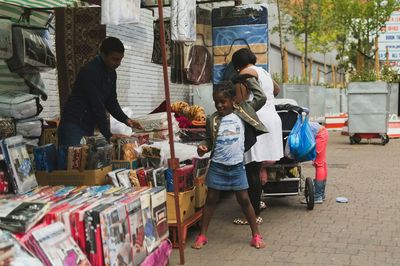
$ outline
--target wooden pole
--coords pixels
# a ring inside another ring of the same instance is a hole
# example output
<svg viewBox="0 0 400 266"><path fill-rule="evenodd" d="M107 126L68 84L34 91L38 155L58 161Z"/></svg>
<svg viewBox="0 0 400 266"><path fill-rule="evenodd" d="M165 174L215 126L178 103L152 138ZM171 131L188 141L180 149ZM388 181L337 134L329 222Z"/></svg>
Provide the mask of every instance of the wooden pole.
<svg viewBox="0 0 400 266"><path fill-rule="evenodd" d="M166 104L167 112L170 153L171 158L168 161L169 168L173 170L174 194L177 226L180 260L180 264L184 265L185 261L184 256L183 237L179 201L179 182L178 178L176 174L176 169L179 165L179 159L175 158L175 154L174 145L171 111L170 90L169 85L168 70L166 53L165 34L165 29L163 13L163 5L162 0L158 0L158 9L160 25L160 39L162 55L163 71Z"/></svg>
<svg viewBox="0 0 400 266"><path fill-rule="evenodd" d="M386 55L385 53L386 60L386 64L388 67L389 63L389 50L387 46L386 47Z"/></svg>
<svg viewBox="0 0 400 266"><path fill-rule="evenodd" d="M332 65L332 76L333 88L336 88L336 76L335 65Z"/></svg>
<svg viewBox="0 0 400 266"><path fill-rule="evenodd" d="M309 60L309 75L308 80L310 85L312 85L313 79L313 60L311 57Z"/></svg>

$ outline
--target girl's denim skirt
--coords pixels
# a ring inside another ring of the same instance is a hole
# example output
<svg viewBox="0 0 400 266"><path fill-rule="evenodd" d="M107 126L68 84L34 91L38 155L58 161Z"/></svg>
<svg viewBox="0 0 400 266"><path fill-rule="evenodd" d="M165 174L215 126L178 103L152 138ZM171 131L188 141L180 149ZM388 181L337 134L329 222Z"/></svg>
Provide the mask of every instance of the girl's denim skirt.
<svg viewBox="0 0 400 266"><path fill-rule="evenodd" d="M232 191L236 191L248 189L249 187L243 162L231 166L218 163L211 161L207 174L206 181L206 185L210 188L217 190Z"/></svg>

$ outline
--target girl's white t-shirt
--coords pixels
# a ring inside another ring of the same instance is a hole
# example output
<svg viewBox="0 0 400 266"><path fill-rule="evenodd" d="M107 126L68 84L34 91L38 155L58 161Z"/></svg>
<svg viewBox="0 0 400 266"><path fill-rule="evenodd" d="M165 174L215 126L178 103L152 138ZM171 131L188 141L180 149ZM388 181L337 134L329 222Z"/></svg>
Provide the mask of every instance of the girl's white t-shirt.
<svg viewBox="0 0 400 266"><path fill-rule="evenodd" d="M244 148L244 122L236 114L232 113L223 117L222 117L219 129L217 135L216 142L213 154L212 161L226 165L235 165L239 163L243 162Z"/></svg>

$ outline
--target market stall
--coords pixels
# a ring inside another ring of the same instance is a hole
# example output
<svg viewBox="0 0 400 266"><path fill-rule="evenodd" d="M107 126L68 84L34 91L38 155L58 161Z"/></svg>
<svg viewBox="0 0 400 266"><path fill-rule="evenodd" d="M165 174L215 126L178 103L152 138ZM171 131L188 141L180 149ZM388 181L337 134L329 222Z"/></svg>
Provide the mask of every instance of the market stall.
<svg viewBox="0 0 400 266"><path fill-rule="evenodd" d="M0 188L10 180L15 193L24 195L15 198L21 201L45 200L49 204L35 207L40 208L42 215L34 215L27 223L32 225L39 221L47 220L47 226L76 245L77 250L74 254L84 262L86 257L91 264L100 265L106 259L116 261L121 253L135 265L152 258L162 251L167 251L171 248L164 240L170 235L173 246L179 248L181 264L184 264L184 247L187 228L197 223L201 217L201 208L205 202L206 189L204 182L208 159L193 158L197 149L192 144L204 139L205 115L203 107L180 102L171 103L170 94L166 39L163 11L164 1L158 0L158 5L146 5L147 8L158 7L159 38L165 90L165 105L153 114L134 118L144 126L145 130L128 136L114 138L111 145L101 138L86 138L84 143L78 147L68 147L57 150L56 123L50 124L40 133L42 146L32 149L34 159L30 158L22 137L18 136L9 120L0 120L3 125L10 124L8 132L3 129L1 138L5 138L2 144L8 167L18 165L14 169L16 178L0 181ZM189 60L183 65L188 66L182 75L182 63L171 62L171 78L175 83L185 79L192 84L203 84L211 81L211 22L204 21L200 27L208 30L208 34L183 37L195 44L190 47ZM44 1L35 4L14 0L1 2L14 7L5 9L12 17L11 22L16 23L22 20L47 26L54 13L50 11L53 7L86 5L81 1ZM10 72L9 76L20 81L22 95L7 95L10 99L19 98L12 117L22 114L23 118L34 117L40 113L40 99L31 89L43 97L47 96L41 88L40 75L21 75ZM40 227L28 230L29 226L23 229L26 235L22 242L33 247L39 243L38 236L43 234ZM21 132L28 132L34 135L39 133L27 126L39 122L28 120L18 127ZM109 236L118 239L118 245L109 251L103 246ZM60 102L70 81L64 79L60 93ZM187 143L177 143L177 124L180 124L180 137ZM69 226L77 221L66 217L81 217L78 227ZM267 46L264 40L260 54L264 60ZM45 68L54 67L54 63L46 62L36 74ZM242 46L239 44L225 52L229 55ZM219 2L225 1L193 1L199 4ZM184 51L185 47L178 44L173 50ZM205 55L206 60L196 57L196 52ZM132 248L132 255L126 255L129 244ZM81 232L94 229L88 236ZM37 255L42 261L47 259L45 255ZM23 176L15 169L25 169ZM27 109L24 104L28 101L32 102ZM72 234L74 229L81 233ZM197 58L196 64L193 63L193 58ZM52 58L50 52L46 58ZM61 59L57 56L58 65ZM36 170L33 174L33 163ZM30 83L29 88L23 87ZM8 200L9 196L1 197ZM38 184L44 186L37 188Z"/></svg>

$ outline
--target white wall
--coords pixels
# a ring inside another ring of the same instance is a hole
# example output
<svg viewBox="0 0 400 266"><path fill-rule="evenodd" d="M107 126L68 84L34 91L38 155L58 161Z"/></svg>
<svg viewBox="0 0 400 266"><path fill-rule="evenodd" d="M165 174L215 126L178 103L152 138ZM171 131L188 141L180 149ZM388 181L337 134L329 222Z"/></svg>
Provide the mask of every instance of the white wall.
<svg viewBox="0 0 400 266"><path fill-rule="evenodd" d="M161 65L151 63L151 58L153 46L153 17L150 10L143 9L141 12L141 22L137 24L114 26L107 26L107 35L116 37L121 39L124 44L126 49L124 58L121 65L117 71L118 75L117 86L118 99L122 107L131 107L136 117L137 116L148 113L158 106L165 99L163 74ZM60 115L56 70L47 73L41 74L47 88L48 100L42 103L44 109L41 115L44 119L53 118ZM171 96L171 101L183 100L188 101L190 89L189 85L170 84Z"/></svg>

